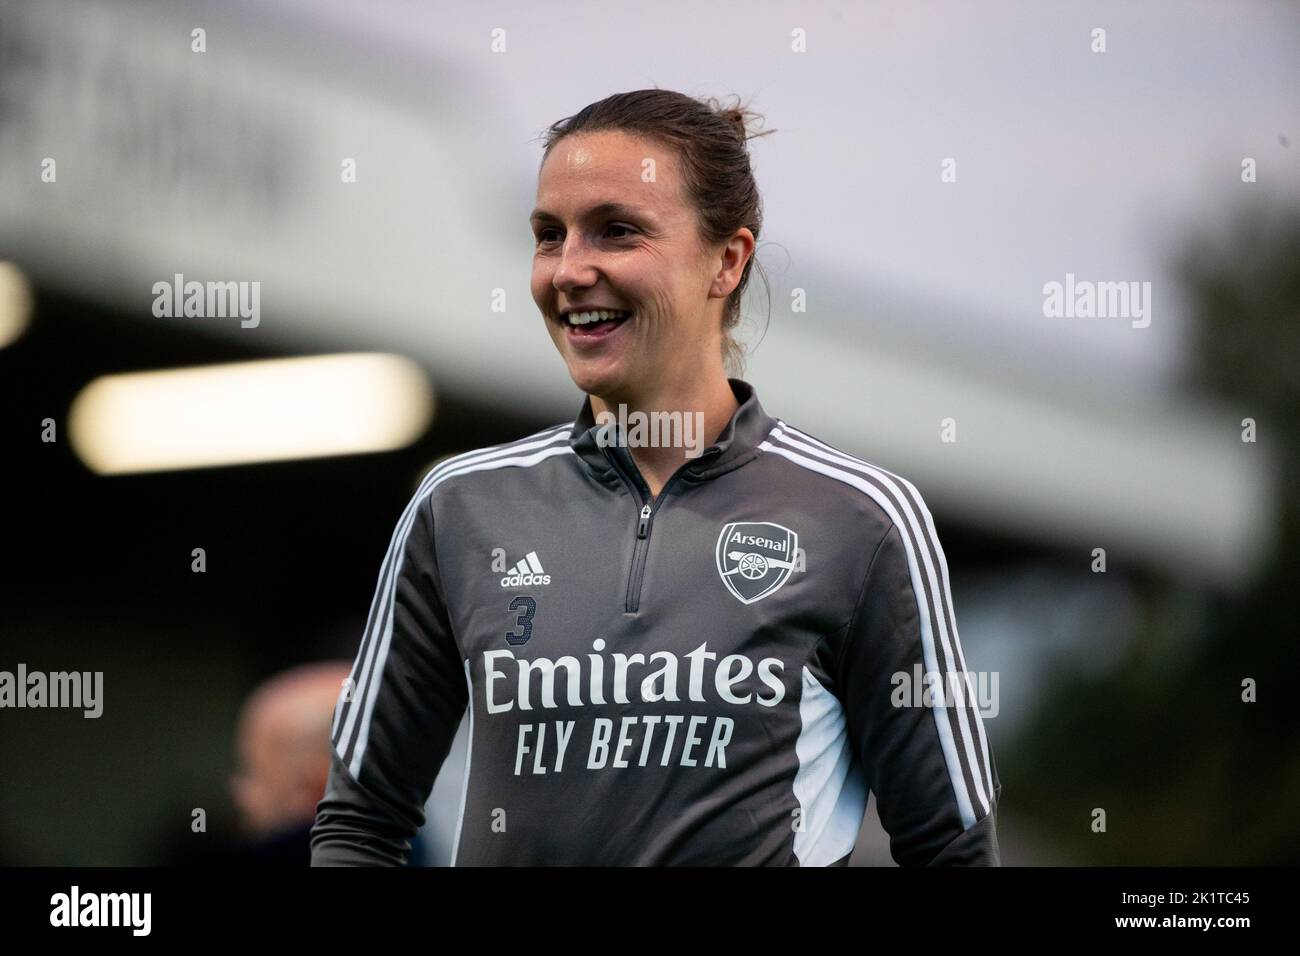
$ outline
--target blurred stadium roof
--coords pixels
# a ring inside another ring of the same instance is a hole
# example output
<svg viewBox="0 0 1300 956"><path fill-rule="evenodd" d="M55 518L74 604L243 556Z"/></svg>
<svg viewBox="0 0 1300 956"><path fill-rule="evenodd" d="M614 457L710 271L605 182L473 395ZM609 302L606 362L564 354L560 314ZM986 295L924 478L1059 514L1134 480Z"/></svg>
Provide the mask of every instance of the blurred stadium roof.
<svg viewBox="0 0 1300 956"><path fill-rule="evenodd" d="M438 385L502 410L526 407L547 423L571 418L578 397L538 318L528 291L530 245L525 220L539 149L528 141L553 115L501 136L504 106L439 58L348 38L298 5L286 16L268 4L175 6L135 3L10 6L1 15L0 242L40 284L89 296L152 321L186 324L306 352L378 348L410 355L425 365ZM1063 375L1068 358L1034 366L1031 346L989 347L977 330L998 325L992 310L901 280L888 285L819 257L819 267L793 266L773 284L773 320L748 369L769 411L829 442L912 478L934 507L969 523L995 525L1062 548L1125 554L1156 569L1232 584L1267 554L1274 495L1264 446L1242 446L1239 422L1250 410L1209 407L1171 391ZM188 278L260 281L264 320L253 330L232 319L153 319L151 286L179 274ZM783 303L794 286L809 290L810 312L791 316ZM57 159L58 183L39 182L44 157ZM357 160L357 183L339 182L344 158ZM958 442L940 442L941 422L956 419ZM748 312L763 316L769 303L752 287ZM191 52L189 31L204 28L207 52ZM505 312L491 310L496 290L504 291ZM947 313L946 325L923 319L938 310ZM610 79L610 89L650 85Z"/></svg>

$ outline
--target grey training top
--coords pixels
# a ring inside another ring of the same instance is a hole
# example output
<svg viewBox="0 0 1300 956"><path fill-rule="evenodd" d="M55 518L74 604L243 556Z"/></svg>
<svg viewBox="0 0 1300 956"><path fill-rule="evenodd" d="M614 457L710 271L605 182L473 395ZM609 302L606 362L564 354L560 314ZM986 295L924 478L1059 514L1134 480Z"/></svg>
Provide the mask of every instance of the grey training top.
<svg viewBox="0 0 1300 956"><path fill-rule="evenodd" d="M312 834L312 865L401 864L422 821L424 805L467 706L470 736L453 865L835 865L848 861L872 790L894 859L902 865L999 865L994 811L1002 789L969 677L958 637L944 555L922 496L905 479L843 453L765 413L749 383L729 380L740 406L714 445L682 466L653 501L616 424L596 425L588 399L576 420L515 442L454 456L431 470L397 522L350 678L340 696L332 724L333 766Z"/></svg>

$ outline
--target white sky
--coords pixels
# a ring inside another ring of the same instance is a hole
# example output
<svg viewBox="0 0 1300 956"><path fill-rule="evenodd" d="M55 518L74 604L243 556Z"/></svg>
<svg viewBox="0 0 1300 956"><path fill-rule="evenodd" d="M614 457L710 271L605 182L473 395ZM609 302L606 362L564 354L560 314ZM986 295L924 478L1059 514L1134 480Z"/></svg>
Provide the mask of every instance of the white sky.
<svg viewBox="0 0 1300 956"><path fill-rule="evenodd" d="M475 124L503 156L518 155L519 239L524 242L539 148L529 140L548 124L612 92L656 85L698 95L741 94L779 132L752 145L767 214L760 260L810 292L810 320L915 338L932 350L978 350L1038 366L1042 374L1109 378L1117 385L1154 385L1175 370L1182 344L1182 306L1166 269L1178 238L1253 197L1271 204L1300 195L1300 4L1247 2L1041 3L649 3L434 3L400 0L249 0L249 6L323 24L393 58L450 62L476 111ZM1146 330L1121 320L1049 320L1042 317L1042 285L1070 272L1082 279L1153 282L1153 321ZM807 280L830 274L850 284L847 295L815 295L830 285ZM1242 184L1239 164L1245 155L1258 160L1259 183ZM940 183L939 163L949 155L957 160L958 183ZM505 28L508 52L489 52L490 30ZM1090 52L1092 28L1107 30L1107 53ZM808 53L789 51L794 28L807 30ZM772 322L794 319L778 300Z"/></svg>

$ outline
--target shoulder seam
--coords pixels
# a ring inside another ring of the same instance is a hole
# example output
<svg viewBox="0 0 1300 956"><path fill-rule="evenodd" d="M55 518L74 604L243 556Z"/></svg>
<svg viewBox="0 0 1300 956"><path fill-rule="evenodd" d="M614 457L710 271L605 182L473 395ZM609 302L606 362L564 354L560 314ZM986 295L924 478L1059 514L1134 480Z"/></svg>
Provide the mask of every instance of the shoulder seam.
<svg viewBox="0 0 1300 956"><path fill-rule="evenodd" d="M836 660L836 672L838 676L842 669L844 656L847 651L848 645L861 612L868 585L878 557L890 533L894 531L896 526L892 519L874 549L856 599L852 613L845 627L846 637L842 644Z"/></svg>
<svg viewBox="0 0 1300 956"><path fill-rule="evenodd" d="M468 450L447 457L429 469L422 478L417 494L422 497L430 496L436 487L448 478L456 467L467 464L477 456L485 456L474 463L487 463L494 460L491 456L506 454L531 441L542 440L544 448L546 444L561 445L557 440L572 427L572 422L557 424L512 441Z"/></svg>
<svg viewBox="0 0 1300 956"><path fill-rule="evenodd" d="M825 449L861 465L872 468L892 477L902 479L902 476L890 471L883 466L861 457L849 453L840 448L822 440L808 432L778 418L778 429L784 433L791 433L796 437L802 438Z"/></svg>
<svg viewBox="0 0 1300 956"><path fill-rule="evenodd" d="M853 490L854 494L848 496L853 500L864 500L874 507L881 518L892 525L893 520L888 513L872 495L851 483L843 481L832 475L823 473L793 460L776 450L778 446L765 439L767 450L775 451L775 456L788 461L790 466L805 474L815 475ZM826 445L826 448L861 466L875 470L900 481L906 480L876 465ZM845 463L819 460L818 464L841 471L847 471ZM791 448L786 450L793 454L810 457L807 453L797 449ZM774 431L787 429L790 427L782 422ZM800 437L810 437L800 433Z"/></svg>

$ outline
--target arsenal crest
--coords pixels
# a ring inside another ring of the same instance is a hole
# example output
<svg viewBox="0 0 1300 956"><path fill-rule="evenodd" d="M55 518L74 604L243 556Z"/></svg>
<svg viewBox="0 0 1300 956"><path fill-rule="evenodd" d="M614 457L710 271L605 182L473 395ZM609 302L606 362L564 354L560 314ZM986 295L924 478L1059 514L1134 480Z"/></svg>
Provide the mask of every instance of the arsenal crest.
<svg viewBox="0 0 1300 956"><path fill-rule="evenodd" d="M726 525L720 533L716 548L716 564L723 583L732 594L744 604L752 604L774 593L788 580L794 568L798 542L798 535L789 529L771 522L734 522Z"/></svg>

